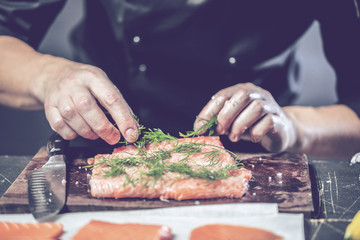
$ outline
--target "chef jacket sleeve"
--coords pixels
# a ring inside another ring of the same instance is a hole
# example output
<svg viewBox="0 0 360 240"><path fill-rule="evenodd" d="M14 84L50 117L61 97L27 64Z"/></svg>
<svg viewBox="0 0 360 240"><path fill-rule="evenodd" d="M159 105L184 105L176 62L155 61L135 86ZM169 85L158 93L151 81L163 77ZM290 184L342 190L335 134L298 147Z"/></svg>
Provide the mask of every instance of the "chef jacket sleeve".
<svg viewBox="0 0 360 240"><path fill-rule="evenodd" d="M65 0L28 0L24 1L16 0L0 0L0 35L13 36L26 42L33 47L37 48L49 27L64 5Z"/></svg>
<svg viewBox="0 0 360 240"><path fill-rule="evenodd" d="M317 1L321 2L317 8L318 12L320 26L324 44L324 48L327 58L332 65L336 73L337 79L336 88L337 86L338 103L347 105L351 108L360 116L360 90L359 86L360 78L360 25L359 0L325 1Z"/></svg>

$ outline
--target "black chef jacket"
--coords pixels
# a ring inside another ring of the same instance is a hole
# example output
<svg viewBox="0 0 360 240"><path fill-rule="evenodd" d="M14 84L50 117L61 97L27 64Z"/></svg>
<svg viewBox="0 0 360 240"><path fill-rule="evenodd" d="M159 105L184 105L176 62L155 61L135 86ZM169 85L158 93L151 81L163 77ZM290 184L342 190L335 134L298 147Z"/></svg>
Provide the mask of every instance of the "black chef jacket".
<svg viewBox="0 0 360 240"><path fill-rule="evenodd" d="M97 0L85 1L85 18L74 30L71 38L74 48L74 60L95 65L103 69L119 88L131 107L145 125L151 127L159 127L173 133L173 129L182 131L191 129L196 115L216 91L241 82L252 82L270 91L280 105L290 105L296 98L296 88L292 88L287 69L290 67L296 70L297 66L293 58L292 46L315 20L319 21L324 42L326 56L335 69L337 76L337 91L339 103L346 104L360 114L360 104L357 83L360 77L360 24L358 4L357 0L260 0L256 1L236 0ZM56 0L8 1L0 0L0 34L18 37L36 48L54 19L64 5L65 0ZM262 67L264 62L286 50L288 54L285 63L271 68Z"/></svg>

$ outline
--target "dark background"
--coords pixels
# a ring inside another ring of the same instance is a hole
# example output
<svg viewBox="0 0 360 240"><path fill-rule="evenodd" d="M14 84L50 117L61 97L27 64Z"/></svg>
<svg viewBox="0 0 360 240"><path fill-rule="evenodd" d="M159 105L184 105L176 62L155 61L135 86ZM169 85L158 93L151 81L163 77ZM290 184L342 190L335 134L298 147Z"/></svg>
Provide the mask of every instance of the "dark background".
<svg viewBox="0 0 360 240"><path fill-rule="evenodd" d="M298 105L309 104L314 106L332 104L336 99L335 88L335 74L325 59L322 48L321 36L319 32L319 24L315 22L298 43L298 49L296 56L301 63L300 76L304 81L301 87L301 95L297 102ZM34 155L41 146L45 145L48 136L52 133L43 111L22 111L5 107L0 105L0 155ZM71 59L71 49L68 42L69 32L72 28L81 18L83 14L82 4L84 0L73 0L67 2L65 7L52 26L41 45L39 51L42 52ZM310 81L313 79L317 79L317 81Z"/></svg>

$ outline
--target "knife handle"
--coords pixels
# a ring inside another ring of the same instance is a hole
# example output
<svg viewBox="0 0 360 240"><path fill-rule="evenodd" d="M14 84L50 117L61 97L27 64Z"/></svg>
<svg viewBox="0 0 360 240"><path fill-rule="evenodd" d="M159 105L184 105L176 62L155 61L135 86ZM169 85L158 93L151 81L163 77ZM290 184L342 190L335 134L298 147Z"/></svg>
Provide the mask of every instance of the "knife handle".
<svg viewBox="0 0 360 240"><path fill-rule="evenodd" d="M53 133L49 139L48 143L47 144L47 149L49 157L51 156L58 155L65 155L65 153L69 143L69 141L63 139L59 134L55 133Z"/></svg>

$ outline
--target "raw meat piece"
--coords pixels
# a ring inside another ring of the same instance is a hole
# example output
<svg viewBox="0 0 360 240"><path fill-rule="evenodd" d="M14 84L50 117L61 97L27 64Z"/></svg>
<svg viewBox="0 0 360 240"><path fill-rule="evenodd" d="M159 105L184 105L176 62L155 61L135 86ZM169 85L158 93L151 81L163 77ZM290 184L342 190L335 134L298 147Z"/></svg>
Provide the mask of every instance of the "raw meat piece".
<svg viewBox="0 0 360 240"><path fill-rule="evenodd" d="M36 240L49 239L54 239L62 235L63 231L63 227L62 224L52 222L42 223L22 223L4 222L0 222L0 239L6 240L15 239L32 239Z"/></svg>
<svg viewBox="0 0 360 240"><path fill-rule="evenodd" d="M149 167L144 164L129 164L120 171L124 171L117 176L109 177L104 176L104 172L110 172L111 168L107 162L110 158L116 161L127 159L133 159L139 156L139 149L131 145L114 149L113 154L100 154L89 160L89 163L94 165L92 176L90 180L91 194L93 197L114 198L153 198L182 200L187 199L199 199L224 197L237 198L241 198L247 190L249 181L251 178L251 171L244 168L237 168L237 163L228 151L226 151L220 141L219 137L196 137L192 138L183 138L176 140L150 144L146 146L145 159L146 164L157 159L152 156L170 153L167 158L163 160L160 172L160 177L155 178L157 162ZM179 168L178 163L186 163L185 169L173 171L168 169L175 166ZM217 171L223 171L223 176L216 179ZM203 177L199 177L193 171L202 172ZM173 148L186 149L171 152ZM195 150L191 155L187 155L188 151Z"/></svg>
<svg viewBox="0 0 360 240"><path fill-rule="evenodd" d="M115 239L130 240L169 240L173 239L170 227L157 225L136 224L132 223L120 224L104 222L102 221L92 220L87 224L79 230L79 231L73 238L73 240L111 240Z"/></svg>
<svg viewBox="0 0 360 240"><path fill-rule="evenodd" d="M257 228L230 225L220 224L212 224L208 225L205 225L194 229L191 233L190 240L280 240L284 238L275 234L269 231L264 230Z"/></svg>

